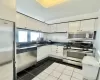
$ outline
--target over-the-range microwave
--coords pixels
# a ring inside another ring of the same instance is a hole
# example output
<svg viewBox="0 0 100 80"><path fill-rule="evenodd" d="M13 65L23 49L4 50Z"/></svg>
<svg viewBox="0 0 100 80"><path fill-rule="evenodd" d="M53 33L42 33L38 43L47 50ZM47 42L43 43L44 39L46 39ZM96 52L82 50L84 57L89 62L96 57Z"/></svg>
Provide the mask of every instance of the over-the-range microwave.
<svg viewBox="0 0 100 80"><path fill-rule="evenodd" d="M88 39L91 40L89 39L94 40L96 36L96 31L92 32L72 32L68 33L68 39Z"/></svg>

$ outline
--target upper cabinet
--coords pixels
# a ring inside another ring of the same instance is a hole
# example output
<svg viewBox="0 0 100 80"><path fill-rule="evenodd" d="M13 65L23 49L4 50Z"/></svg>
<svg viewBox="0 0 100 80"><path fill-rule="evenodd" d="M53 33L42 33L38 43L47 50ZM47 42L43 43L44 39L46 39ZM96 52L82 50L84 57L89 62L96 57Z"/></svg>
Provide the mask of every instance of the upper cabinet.
<svg viewBox="0 0 100 80"><path fill-rule="evenodd" d="M50 26L44 23L43 22L40 30L40 31L45 32L50 32L50 29L52 28L48 27Z"/></svg>
<svg viewBox="0 0 100 80"><path fill-rule="evenodd" d="M68 30L68 23L63 23L59 24L56 24L50 25L51 29L51 32L67 32Z"/></svg>
<svg viewBox="0 0 100 80"><path fill-rule="evenodd" d="M14 9L16 9L16 0L1 0L3 4L9 8Z"/></svg>
<svg viewBox="0 0 100 80"><path fill-rule="evenodd" d="M27 21L26 16L25 16L21 14L17 13L16 16L16 27L22 28L26 28L27 27L26 23L27 25Z"/></svg>
<svg viewBox="0 0 100 80"><path fill-rule="evenodd" d="M80 29L80 21L75 21L77 22L69 22L69 32L78 32Z"/></svg>
<svg viewBox="0 0 100 80"><path fill-rule="evenodd" d="M3 19L15 22L16 20L16 10L15 6L16 2L15 0L0 0L0 18Z"/></svg>
<svg viewBox="0 0 100 80"><path fill-rule="evenodd" d="M90 20L86 20L73 22L69 22L69 32L81 32L84 31L82 32L91 31L95 31L95 29L97 22L96 24L96 19L92 19Z"/></svg>
<svg viewBox="0 0 100 80"><path fill-rule="evenodd" d="M67 32L68 30L68 23L60 23L62 24L57 24L57 32Z"/></svg>
<svg viewBox="0 0 100 80"><path fill-rule="evenodd" d="M39 28L37 21L29 17L27 17L27 29L35 30L39 30L39 29L38 26Z"/></svg>
<svg viewBox="0 0 100 80"><path fill-rule="evenodd" d="M55 24L51 25L50 24L51 30L51 32L57 32L57 25Z"/></svg>
<svg viewBox="0 0 100 80"><path fill-rule="evenodd" d="M95 21L97 20L94 19L90 19L92 20L87 20L81 21L81 24L80 31L94 31L95 27Z"/></svg>

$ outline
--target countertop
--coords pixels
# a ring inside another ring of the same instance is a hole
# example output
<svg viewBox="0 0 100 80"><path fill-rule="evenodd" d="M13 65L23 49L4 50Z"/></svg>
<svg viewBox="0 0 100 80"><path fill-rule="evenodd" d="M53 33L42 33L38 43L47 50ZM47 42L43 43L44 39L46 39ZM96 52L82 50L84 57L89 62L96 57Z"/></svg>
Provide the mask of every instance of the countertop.
<svg viewBox="0 0 100 80"><path fill-rule="evenodd" d="M21 49L19 50L23 49L34 48L43 46L50 45L56 45L63 46L67 44L67 43L54 42L53 43L49 43L39 44L34 44L30 46L21 47L17 47L17 50Z"/></svg>

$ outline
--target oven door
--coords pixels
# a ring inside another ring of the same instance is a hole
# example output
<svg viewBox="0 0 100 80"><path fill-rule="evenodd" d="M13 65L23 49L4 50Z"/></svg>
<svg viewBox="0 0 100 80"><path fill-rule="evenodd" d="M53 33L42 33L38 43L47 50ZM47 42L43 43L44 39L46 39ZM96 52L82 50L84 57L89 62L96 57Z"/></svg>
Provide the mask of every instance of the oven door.
<svg viewBox="0 0 100 80"><path fill-rule="evenodd" d="M77 61L81 62L83 58L85 55L85 54L78 52L74 52L68 51L67 54L67 58L68 60Z"/></svg>

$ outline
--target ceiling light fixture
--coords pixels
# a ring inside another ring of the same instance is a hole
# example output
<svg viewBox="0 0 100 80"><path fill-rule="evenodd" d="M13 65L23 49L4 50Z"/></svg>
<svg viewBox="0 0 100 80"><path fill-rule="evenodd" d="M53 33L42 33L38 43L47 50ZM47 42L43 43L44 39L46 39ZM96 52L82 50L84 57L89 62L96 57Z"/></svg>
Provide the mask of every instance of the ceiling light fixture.
<svg viewBox="0 0 100 80"><path fill-rule="evenodd" d="M67 0L35 0L43 6L43 7L48 8L62 3L66 1L69 1Z"/></svg>

